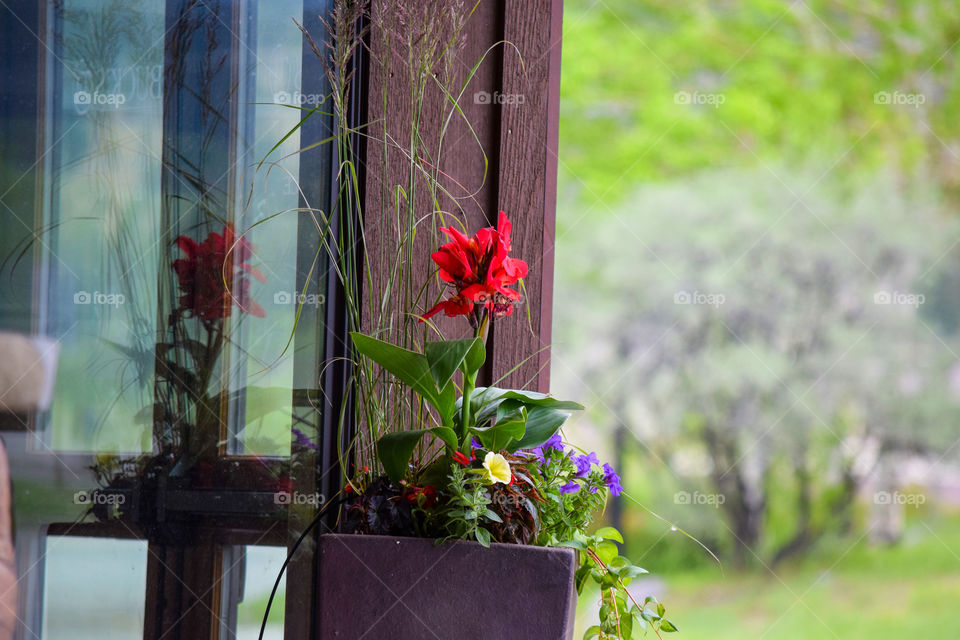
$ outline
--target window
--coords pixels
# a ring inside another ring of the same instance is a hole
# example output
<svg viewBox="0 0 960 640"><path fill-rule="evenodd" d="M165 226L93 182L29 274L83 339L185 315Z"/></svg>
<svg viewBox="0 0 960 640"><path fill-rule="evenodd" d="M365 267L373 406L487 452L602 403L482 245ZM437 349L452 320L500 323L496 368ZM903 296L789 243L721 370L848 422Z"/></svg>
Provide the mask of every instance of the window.
<svg viewBox="0 0 960 640"><path fill-rule="evenodd" d="M301 139L319 140L330 123L318 115L296 130L302 107L311 108L327 93L322 67L302 38L294 18L319 39L329 7L325 0L123 0L66 0L5 5L0 71L0 238L0 324L2 328L52 337L59 349L56 387L50 411L17 418L17 432L4 434L14 481L22 637L199 637L194 630L210 628L210 637L256 637L266 596L261 586L271 581L294 541L339 477L323 425L325 408L315 390L331 348L323 328L337 301L327 299L324 258L313 222L297 208L326 206L332 177L330 151L319 148L297 154ZM303 637L309 628L313 573L309 551L302 551L289 571L292 579L271 615L270 637ZM208 297L226 278L229 297ZM283 616L284 602L302 615Z"/></svg>

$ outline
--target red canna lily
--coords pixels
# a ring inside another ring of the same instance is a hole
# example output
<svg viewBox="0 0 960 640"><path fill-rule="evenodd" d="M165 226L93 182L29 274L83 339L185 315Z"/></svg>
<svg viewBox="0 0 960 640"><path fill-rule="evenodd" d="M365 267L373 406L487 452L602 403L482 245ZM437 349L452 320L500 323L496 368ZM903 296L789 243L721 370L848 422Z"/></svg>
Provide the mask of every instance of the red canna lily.
<svg viewBox="0 0 960 640"><path fill-rule="evenodd" d="M265 275L247 262L253 253L253 245L244 237L237 238L232 225L227 224L222 234L212 232L200 244L186 236L179 236L176 240L177 245L186 256L171 263L181 291L178 311L191 313L207 323L230 316L233 302L243 311L257 317L265 317L266 313L261 306L249 298L249 284L248 275L262 282L266 281ZM232 291L224 285L224 265L229 260L234 262L233 268L226 271Z"/></svg>
<svg viewBox="0 0 960 640"><path fill-rule="evenodd" d="M513 312L513 303L521 298L519 292L508 287L527 275L528 267L525 261L509 257L511 224L502 210L498 220L498 228L486 227L477 231L473 238L469 238L454 227L440 228L451 240L431 256L439 268L439 277L456 291L452 296L434 306L424 314L423 319L427 319L442 311L448 316L468 315L475 312L477 308L486 309L494 318L509 315Z"/></svg>

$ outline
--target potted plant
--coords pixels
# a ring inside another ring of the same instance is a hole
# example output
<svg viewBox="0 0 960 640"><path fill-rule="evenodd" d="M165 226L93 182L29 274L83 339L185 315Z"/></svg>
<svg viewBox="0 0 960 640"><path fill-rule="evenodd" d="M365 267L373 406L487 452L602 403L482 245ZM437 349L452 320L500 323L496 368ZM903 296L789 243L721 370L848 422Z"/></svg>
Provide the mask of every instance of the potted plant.
<svg viewBox="0 0 960 640"><path fill-rule="evenodd" d="M477 4L399 0L375 3L334 1L326 40L315 40L304 30L306 41L323 64L331 89L329 107L300 108L303 120L332 111L340 184L329 212L310 207L298 211L313 218L342 288L353 363L349 402L340 405L338 442L350 440L340 459L348 471L342 496L325 504L288 552L288 562L330 506L342 505L338 531L317 537L317 638L571 638L577 593L589 594L600 601L600 623L587 630L587 637L630 638L639 630L676 631L654 598L636 599L626 588L643 571L618 554L619 532L609 527L592 530L593 515L621 491L618 474L594 454L565 445L559 430L579 404L532 391L477 385L487 357L487 338L491 325L512 316L521 294L514 288L528 273L527 263L511 255L510 222L500 211L497 227L480 228L472 236L449 221L467 218L464 202L474 202L472 190L440 171L450 123L461 122L488 166L481 142L460 105L489 49L472 67L461 60L467 22ZM355 126L350 97L356 51L367 52L383 110L400 109L410 117L402 131L391 131L384 120ZM424 299L429 288L411 280L427 237L439 279L450 289L445 297L432 305ZM373 205L359 191L357 139L366 140L368 162L377 157L379 190ZM469 334L445 340L431 319L439 314L468 320ZM429 130L420 116L428 108L442 110L439 130ZM367 231L377 234L370 253Z"/></svg>
<svg viewBox="0 0 960 640"><path fill-rule="evenodd" d="M576 595L591 581L601 589L600 624L590 628L586 637L629 638L635 628L650 628L657 632L676 630L655 598L637 602L626 588L633 578L645 572L617 554L618 531L608 527L589 533L594 513L622 490L616 472L594 454L566 448L558 431L579 404L524 390L475 386L486 359L486 337L491 324L511 315L520 294L510 287L527 274L527 263L510 256L510 223L502 211L497 228L483 228L470 238L451 226L441 229L451 240L432 255L441 279L450 286L450 295L421 316L422 323L438 313L468 319L473 333L464 339L427 341L421 353L357 332L350 334L357 353L390 374L392 383L413 394L428 416L422 428L389 430L375 444L382 473L365 468L349 480L344 533L321 535L319 550L320 586L318 615L323 637L386 637L397 639L430 637L555 639L572 637Z"/></svg>

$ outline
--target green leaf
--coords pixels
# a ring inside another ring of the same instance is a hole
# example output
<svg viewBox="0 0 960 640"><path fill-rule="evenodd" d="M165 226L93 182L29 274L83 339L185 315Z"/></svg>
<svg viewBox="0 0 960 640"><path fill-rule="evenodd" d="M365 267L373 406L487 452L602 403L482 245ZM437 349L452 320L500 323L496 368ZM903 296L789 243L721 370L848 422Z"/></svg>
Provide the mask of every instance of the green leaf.
<svg viewBox="0 0 960 640"><path fill-rule="evenodd" d="M502 518L495 512L487 508L484 512L485 517L491 520L499 523L503 522Z"/></svg>
<svg viewBox="0 0 960 640"><path fill-rule="evenodd" d="M559 400L547 394L528 391L504 389L496 387L477 387L472 398L473 409L476 414L476 409L497 401L508 399L518 400L527 406L536 406L571 411L584 409L584 407L576 402Z"/></svg>
<svg viewBox="0 0 960 640"><path fill-rule="evenodd" d="M570 416L567 412L540 406L535 406L528 409L526 428L522 438L511 444L511 450L524 449L536 447L542 444L557 432Z"/></svg>
<svg viewBox="0 0 960 640"><path fill-rule="evenodd" d="M453 375L460 367L467 355L480 340L475 338L471 339L427 342L425 346L425 356L428 362L431 373L437 388L441 389L450 382Z"/></svg>
<svg viewBox="0 0 960 640"><path fill-rule="evenodd" d="M590 640L599 636L603 633L601 627L597 625L593 625L586 630L583 637L583 640Z"/></svg>
<svg viewBox="0 0 960 640"><path fill-rule="evenodd" d="M483 527L477 527L475 534L477 540L482 546L486 547L490 546L491 537L489 532Z"/></svg>
<svg viewBox="0 0 960 640"><path fill-rule="evenodd" d="M588 566L581 566L575 573L575 585L578 594L582 593L583 588L586 583L587 579L591 577L590 571L592 567Z"/></svg>
<svg viewBox="0 0 960 640"><path fill-rule="evenodd" d="M624 542L622 535L616 528L609 526L598 529L593 535L596 537L604 539L614 540L620 543Z"/></svg>
<svg viewBox="0 0 960 640"><path fill-rule="evenodd" d="M429 432L444 442L446 446L453 450L457 449L459 443L455 432L452 428L444 426L429 428Z"/></svg>
<svg viewBox="0 0 960 640"><path fill-rule="evenodd" d="M660 625L660 630L666 632L677 632L678 628L671 621L667 619L662 619Z"/></svg>
<svg viewBox="0 0 960 640"><path fill-rule="evenodd" d="M471 432L475 433L483 446L490 451L499 451L502 449L513 448L511 443L523 437L526 428L523 420L518 421L513 421L491 425L487 427L476 427L471 429Z"/></svg>
<svg viewBox="0 0 960 640"><path fill-rule="evenodd" d="M368 357L413 389L439 410L439 393L433 379L430 366L426 357L422 354L407 350L377 339L357 332L351 332L350 335L358 352Z"/></svg>
<svg viewBox="0 0 960 640"><path fill-rule="evenodd" d="M623 567L618 571L618 575L623 579L633 578L640 575L646 574L649 572L645 569L637 566L631 565Z"/></svg>
<svg viewBox="0 0 960 640"><path fill-rule="evenodd" d="M435 427L429 429L411 430L394 432L383 435L377 443L377 452L386 473L392 481L399 482L405 476L413 453L423 436L429 433L440 439L451 449L457 449L457 440L455 432L450 427Z"/></svg>
<svg viewBox="0 0 960 640"><path fill-rule="evenodd" d="M596 554L604 564L611 562L614 558L618 556L618 548L614 542L604 541L597 545L595 549Z"/></svg>
<svg viewBox="0 0 960 640"><path fill-rule="evenodd" d="M582 542L578 540L566 540L557 544L556 546L570 548L578 550L586 550L586 545Z"/></svg>
<svg viewBox="0 0 960 640"><path fill-rule="evenodd" d="M377 441L377 449L378 455L385 472L392 481L399 482L406 475L408 464L415 449L427 430L410 430L390 433L384 435Z"/></svg>
<svg viewBox="0 0 960 640"><path fill-rule="evenodd" d="M470 350L467 354L462 364L462 368L468 373L479 371L485 362L486 358L486 351L483 339L476 338Z"/></svg>
<svg viewBox="0 0 960 640"><path fill-rule="evenodd" d="M456 414L457 398L457 393L452 381L446 384L441 390L434 405L440 415L441 422L445 425L453 425Z"/></svg>

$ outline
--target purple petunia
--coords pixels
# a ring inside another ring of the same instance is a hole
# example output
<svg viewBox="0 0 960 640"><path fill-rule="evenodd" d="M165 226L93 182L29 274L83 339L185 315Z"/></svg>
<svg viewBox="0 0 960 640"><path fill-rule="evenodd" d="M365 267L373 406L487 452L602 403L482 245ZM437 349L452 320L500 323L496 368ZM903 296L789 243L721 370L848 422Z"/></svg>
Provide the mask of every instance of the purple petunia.
<svg viewBox="0 0 960 640"><path fill-rule="evenodd" d="M603 463L604 479L613 497L619 496L623 489L620 478L609 463Z"/></svg>
<svg viewBox="0 0 960 640"><path fill-rule="evenodd" d="M566 494L570 493L574 493L580 490L580 486L576 481L572 481L560 487L560 492Z"/></svg>
<svg viewBox="0 0 960 640"><path fill-rule="evenodd" d="M546 450L551 449L557 450L563 452L564 450L561 437L559 434L555 434L541 445L530 450L537 458L541 462L545 461Z"/></svg>
<svg viewBox="0 0 960 640"><path fill-rule="evenodd" d="M577 456L574 457L574 462L577 468L577 472L576 473L577 477L585 477L590 471L593 464L600 466L600 463L595 452L590 452L589 454Z"/></svg>

